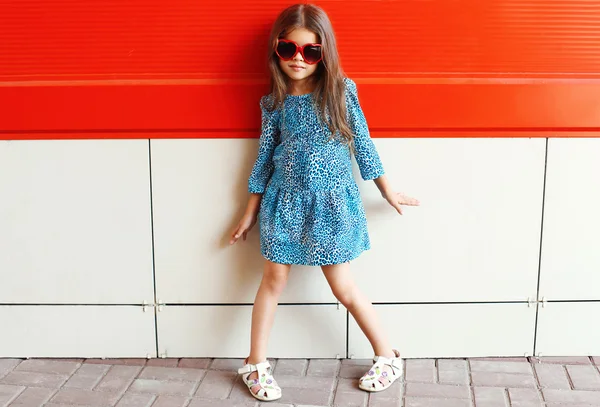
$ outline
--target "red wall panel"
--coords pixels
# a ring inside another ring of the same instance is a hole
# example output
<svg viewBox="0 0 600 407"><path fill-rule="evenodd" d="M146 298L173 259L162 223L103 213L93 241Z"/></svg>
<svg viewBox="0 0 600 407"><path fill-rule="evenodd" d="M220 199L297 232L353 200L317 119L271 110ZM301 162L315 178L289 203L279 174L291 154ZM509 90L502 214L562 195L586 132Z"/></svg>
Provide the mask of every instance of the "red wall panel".
<svg viewBox="0 0 600 407"><path fill-rule="evenodd" d="M264 59L269 27L279 11L292 2L272 0L248 2L237 0L210 1L104 0L25 0L0 2L0 138L148 137L148 131L157 137L255 137L258 126L258 97L268 89ZM316 1L328 11L336 29L343 66L359 85L362 103L375 136L430 135L595 135L600 126L600 2L575 0L480 0L332 1Z"/></svg>

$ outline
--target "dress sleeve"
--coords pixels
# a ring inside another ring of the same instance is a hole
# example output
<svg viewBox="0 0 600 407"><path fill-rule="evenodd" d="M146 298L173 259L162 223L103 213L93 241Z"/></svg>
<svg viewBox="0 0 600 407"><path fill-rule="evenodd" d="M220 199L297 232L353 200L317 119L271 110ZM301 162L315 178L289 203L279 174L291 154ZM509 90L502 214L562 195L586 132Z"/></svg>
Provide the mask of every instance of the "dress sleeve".
<svg viewBox="0 0 600 407"><path fill-rule="evenodd" d="M384 169L378 153L374 144L371 138L366 120L358 99L357 88L355 82L348 78L345 79L346 87L346 101L348 124L355 137L354 138L355 158L359 167L363 180L372 180L384 175Z"/></svg>
<svg viewBox="0 0 600 407"><path fill-rule="evenodd" d="M269 112L268 107L272 102L272 97L269 95L263 97L260 102L262 117L261 133L259 141L259 146L258 155L250 175L248 182L248 191L251 193L264 193L266 186L272 175L274 167L272 158L275 148L279 142L280 137L279 122L279 108Z"/></svg>

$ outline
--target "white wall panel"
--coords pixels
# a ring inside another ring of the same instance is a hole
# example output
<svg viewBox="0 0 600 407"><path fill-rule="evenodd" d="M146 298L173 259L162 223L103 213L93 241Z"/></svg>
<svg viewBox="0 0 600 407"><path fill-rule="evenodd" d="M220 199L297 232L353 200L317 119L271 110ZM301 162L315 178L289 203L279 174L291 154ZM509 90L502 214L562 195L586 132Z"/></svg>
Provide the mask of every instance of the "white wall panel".
<svg viewBox="0 0 600 407"><path fill-rule="evenodd" d="M189 140L152 140L151 148L152 156L153 202L157 295L162 303L252 303L262 275L264 260L260 253L258 224L250 233L247 241L239 241L234 247L228 244L231 232L243 214L248 197L247 190L247 180L257 153L257 140ZM287 289L282 296L281 302L336 302L319 268L296 267L291 274Z"/></svg>
<svg viewBox="0 0 600 407"><path fill-rule="evenodd" d="M584 139L549 139L545 206L540 285L540 296L547 299L576 300L600 300L600 139L594 138Z"/></svg>
<svg viewBox="0 0 600 407"><path fill-rule="evenodd" d="M503 303L501 304L418 304L396 305L375 305L376 309L390 338L392 345L400 351L403 357L412 358L458 357L514 356L533 355L535 315L535 306L530 307L525 303ZM349 355L358 358L373 358L373 351L369 343L360 330L354 319L350 317L349 334Z"/></svg>
<svg viewBox="0 0 600 407"><path fill-rule="evenodd" d="M536 295L541 227L545 139L375 139L391 184L398 190L418 198L422 206L415 208L406 207L404 216L400 216L381 197L374 184L360 183L367 211L372 249L354 262L353 269L358 281L373 302L492 301L525 300Z"/></svg>
<svg viewBox="0 0 600 407"><path fill-rule="evenodd" d="M20 306L13 305L9 306L0 306L0 324L2 331L0 338L0 357L83 357L87 358L108 357L145 357L149 355L156 358L156 352L154 307L148 307L145 313L140 306Z"/></svg>
<svg viewBox="0 0 600 407"><path fill-rule="evenodd" d="M563 356L567 355L580 356L600 355L600 324L598 323L600 314L600 301L598 302L550 302L539 308L536 353L545 356Z"/></svg>
<svg viewBox="0 0 600 407"><path fill-rule="evenodd" d="M248 357L250 346L251 306L165 306L158 313L159 354L165 353L169 357ZM268 356L279 358L326 358L345 357L346 347L346 309L332 305L282 305L278 307L272 332L269 339Z"/></svg>
<svg viewBox="0 0 600 407"><path fill-rule="evenodd" d="M153 296L148 144L148 140L51 140L47 141L0 141L0 248L0 301L6 303L141 303L145 300L152 301Z"/></svg>

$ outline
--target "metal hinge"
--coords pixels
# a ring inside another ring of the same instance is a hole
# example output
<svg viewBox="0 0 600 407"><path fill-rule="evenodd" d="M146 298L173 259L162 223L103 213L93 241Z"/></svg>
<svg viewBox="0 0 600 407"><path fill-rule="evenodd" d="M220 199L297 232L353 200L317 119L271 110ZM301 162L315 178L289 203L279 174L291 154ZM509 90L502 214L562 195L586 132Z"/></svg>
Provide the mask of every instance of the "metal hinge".
<svg viewBox="0 0 600 407"><path fill-rule="evenodd" d="M545 297L542 297L541 300L537 300L532 298L533 297L528 297L527 299L528 307L530 307L534 305L535 304L542 304L542 307L545 307L547 303L547 301Z"/></svg>
<svg viewBox="0 0 600 407"><path fill-rule="evenodd" d="M142 310L143 312L147 312L149 307L156 307L158 312L162 311L164 306L167 304L161 302L159 298L156 303L149 303L148 301L144 300L142 302Z"/></svg>

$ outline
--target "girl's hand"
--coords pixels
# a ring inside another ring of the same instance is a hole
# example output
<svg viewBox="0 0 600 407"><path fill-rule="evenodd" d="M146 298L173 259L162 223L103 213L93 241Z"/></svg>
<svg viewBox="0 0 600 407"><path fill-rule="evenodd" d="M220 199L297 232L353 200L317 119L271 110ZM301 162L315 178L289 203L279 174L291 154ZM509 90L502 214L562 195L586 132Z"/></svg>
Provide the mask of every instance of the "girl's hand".
<svg viewBox="0 0 600 407"><path fill-rule="evenodd" d="M417 199L407 196L401 193L397 193L392 191L386 191L381 195L386 199L390 205L394 207L401 216L402 214L402 210L401 205L417 206L421 204Z"/></svg>
<svg viewBox="0 0 600 407"><path fill-rule="evenodd" d="M247 233L251 230L256 223L257 219L257 215L251 215L246 214L242 218L232 234L230 242L230 245L236 243L240 237L243 237L244 242L247 237Z"/></svg>

